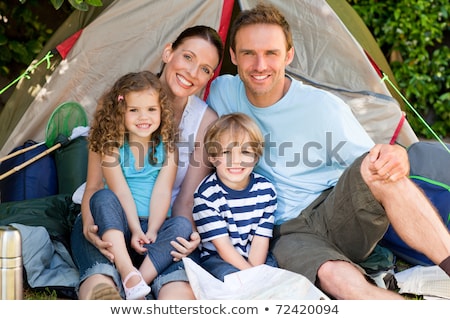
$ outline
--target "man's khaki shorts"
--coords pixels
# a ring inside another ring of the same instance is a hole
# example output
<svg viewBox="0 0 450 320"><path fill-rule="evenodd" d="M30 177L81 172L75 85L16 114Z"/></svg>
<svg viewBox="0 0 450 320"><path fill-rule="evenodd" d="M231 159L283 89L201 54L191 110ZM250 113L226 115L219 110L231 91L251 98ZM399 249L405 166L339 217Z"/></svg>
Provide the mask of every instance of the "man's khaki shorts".
<svg viewBox="0 0 450 320"><path fill-rule="evenodd" d="M325 191L297 217L274 228L274 239L272 243L272 249L280 267L303 275L316 285L317 270L325 261L336 260L350 261L364 273L363 269L357 265L368 257L384 234L389 226L388 220L383 208L377 201L362 178L360 171L360 165L366 154L357 159L343 174L335 187Z"/></svg>

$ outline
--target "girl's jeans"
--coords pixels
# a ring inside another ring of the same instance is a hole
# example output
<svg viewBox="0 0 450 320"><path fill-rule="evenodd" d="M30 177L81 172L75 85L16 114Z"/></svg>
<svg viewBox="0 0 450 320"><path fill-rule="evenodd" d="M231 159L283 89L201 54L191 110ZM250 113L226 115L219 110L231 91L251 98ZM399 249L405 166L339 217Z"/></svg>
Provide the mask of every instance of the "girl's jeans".
<svg viewBox="0 0 450 320"><path fill-rule="evenodd" d="M170 242L178 237L189 239L192 232L192 226L190 221L184 217L174 217L166 220L159 230L156 242L145 246L148 250L147 255L151 260L157 271L159 276L154 282L158 283L158 286L153 294L157 295L159 290L164 283L158 278L163 277L175 281L179 280L183 281L187 280L182 262L174 263L170 252L174 250ZM77 217L71 235L71 243L72 255L75 263L79 269L81 283L89 277L96 274L102 274L111 277L120 291L122 297L124 297L122 282L116 269L112 263L94 246L84 238L81 214ZM124 232L125 237L131 258L137 267L142 263L144 256L138 254L129 246L131 235L126 221L126 217L118 199L112 191L107 189L104 189L97 192L92 196L90 201L91 211L98 226L100 236L107 230L112 228L120 230ZM145 233L147 229L147 219L141 219L141 227ZM183 274L169 276L169 273L180 272Z"/></svg>

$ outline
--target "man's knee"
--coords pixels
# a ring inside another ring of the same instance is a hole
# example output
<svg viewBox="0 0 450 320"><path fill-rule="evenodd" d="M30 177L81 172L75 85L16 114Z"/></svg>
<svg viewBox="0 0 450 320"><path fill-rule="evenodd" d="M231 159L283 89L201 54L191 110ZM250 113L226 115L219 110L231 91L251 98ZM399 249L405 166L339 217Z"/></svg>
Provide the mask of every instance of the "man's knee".
<svg viewBox="0 0 450 320"><path fill-rule="evenodd" d="M335 260L337 261L328 261L322 264L319 268L317 272L317 281L320 286L325 290L332 288L340 288L344 286L350 282L354 282L359 279L364 280L365 278L363 274L356 266L351 263L347 261Z"/></svg>

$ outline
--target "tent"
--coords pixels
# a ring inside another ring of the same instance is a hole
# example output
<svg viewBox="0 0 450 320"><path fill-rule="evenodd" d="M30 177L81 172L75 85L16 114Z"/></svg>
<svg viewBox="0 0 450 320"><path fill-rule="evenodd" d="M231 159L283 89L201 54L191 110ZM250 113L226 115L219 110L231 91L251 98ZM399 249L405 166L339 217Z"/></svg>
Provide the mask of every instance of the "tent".
<svg viewBox="0 0 450 320"><path fill-rule="evenodd" d="M22 79L8 100L0 115L0 157L4 156L14 148L22 144L27 140L44 141L46 124L53 110L64 101L76 101L82 104L91 120L99 96L116 78L125 73L145 69L158 72L160 68L160 54L164 45L173 40L183 28L197 24L205 24L217 29L225 41L230 21L239 10L252 7L260 0L190 0L157 0L151 1L129 0L105 0L102 7L93 8L86 12L75 11L56 32L36 60L42 59L49 51L56 52L47 64L42 64L30 75L31 79ZM406 147L418 140L407 121L402 122L403 116L399 100L394 97L380 76L380 70L393 77L388 65L375 41L361 19L345 0L265 0L279 8L285 15L292 28L295 45L296 58L287 70L291 75L311 84L331 91L345 100L374 141L388 143L395 140ZM220 73L235 73L229 62L230 56L226 55ZM206 96L207 91L198 94ZM59 49L59 56L54 49Z"/></svg>

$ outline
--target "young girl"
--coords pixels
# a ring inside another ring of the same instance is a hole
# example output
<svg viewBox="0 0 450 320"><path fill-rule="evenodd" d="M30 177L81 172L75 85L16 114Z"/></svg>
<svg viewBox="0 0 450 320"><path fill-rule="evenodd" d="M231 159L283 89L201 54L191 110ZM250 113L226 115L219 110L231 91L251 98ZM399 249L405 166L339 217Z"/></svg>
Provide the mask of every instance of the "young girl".
<svg viewBox="0 0 450 320"><path fill-rule="evenodd" d="M171 195L177 169L177 161L174 145L174 134L173 115L165 93L158 78L149 71L125 74L102 97L94 118L89 139L90 150L99 153L102 159L102 170L106 185L105 189L97 191L91 198L90 209L102 240L109 242L113 245L107 249L114 255L114 263L122 279L126 299L143 299L150 291L148 284L162 271L173 262L170 252L174 249L169 243L180 236L188 240L193 229L189 220L183 217L166 220L170 209ZM133 264L136 254L145 255L138 271Z"/></svg>

